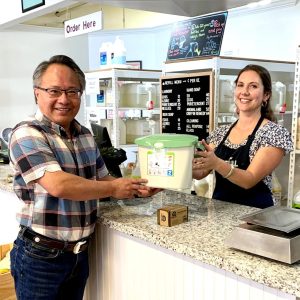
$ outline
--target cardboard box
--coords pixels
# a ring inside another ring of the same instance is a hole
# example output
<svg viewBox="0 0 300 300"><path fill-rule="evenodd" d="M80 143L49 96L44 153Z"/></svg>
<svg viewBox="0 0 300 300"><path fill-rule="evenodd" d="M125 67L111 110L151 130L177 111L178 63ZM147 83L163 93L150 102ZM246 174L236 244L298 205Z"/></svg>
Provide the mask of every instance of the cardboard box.
<svg viewBox="0 0 300 300"><path fill-rule="evenodd" d="M15 294L14 281L9 271L8 273L0 274L0 300L15 300L17 299ZM0 245L0 260L4 258L8 251L12 249L13 244L7 244L5 245Z"/></svg>
<svg viewBox="0 0 300 300"><path fill-rule="evenodd" d="M159 225L169 227L183 223L188 221L188 207L183 205L175 204L171 204L157 210L157 221Z"/></svg>

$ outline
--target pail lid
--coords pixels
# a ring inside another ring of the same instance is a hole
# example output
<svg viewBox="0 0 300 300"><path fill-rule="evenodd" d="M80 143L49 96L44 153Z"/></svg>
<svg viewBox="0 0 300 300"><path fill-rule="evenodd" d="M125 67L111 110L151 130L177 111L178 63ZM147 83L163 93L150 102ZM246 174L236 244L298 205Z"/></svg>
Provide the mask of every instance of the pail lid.
<svg viewBox="0 0 300 300"><path fill-rule="evenodd" d="M142 137L135 139L135 143L140 146L149 147L158 149L167 148L172 148L189 147L194 146L196 145L198 141L198 137L194 135L182 134L153 134L155 135L151 135Z"/></svg>

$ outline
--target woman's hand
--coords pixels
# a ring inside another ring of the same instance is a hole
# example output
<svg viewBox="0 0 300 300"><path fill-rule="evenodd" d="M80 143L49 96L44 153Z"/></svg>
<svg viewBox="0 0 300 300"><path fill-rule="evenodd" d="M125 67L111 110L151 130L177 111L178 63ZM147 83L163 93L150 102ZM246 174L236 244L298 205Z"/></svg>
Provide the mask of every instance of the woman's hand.
<svg viewBox="0 0 300 300"><path fill-rule="evenodd" d="M195 157L193 160L193 166L192 164L193 172L193 178L197 179L201 179L207 176L212 170L216 168L219 162L219 158L215 155L213 147L205 142L205 140L202 140L201 142L205 149L205 151L196 151L195 153Z"/></svg>

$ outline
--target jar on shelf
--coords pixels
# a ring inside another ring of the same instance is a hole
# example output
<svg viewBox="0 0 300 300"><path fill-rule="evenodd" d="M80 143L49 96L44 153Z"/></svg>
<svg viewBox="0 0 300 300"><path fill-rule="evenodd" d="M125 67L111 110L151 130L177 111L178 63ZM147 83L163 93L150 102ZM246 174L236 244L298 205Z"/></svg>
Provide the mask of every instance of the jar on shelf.
<svg viewBox="0 0 300 300"><path fill-rule="evenodd" d="M220 81L220 85L219 104L219 112L223 113L234 112L235 108L234 97L234 82L231 80L227 79L225 80L221 79Z"/></svg>
<svg viewBox="0 0 300 300"><path fill-rule="evenodd" d="M126 120L127 132L127 143L132 144L134 143L135 139L140 137L145 136L152 134L151 128L148 121L144 119L132 118L134 119L128 119Z"/></svg>
<svg viewBox="0 0 300 300"><path fill-rule="evenodd" d="M275 205L280 205L281 203L282 192L282 188L277 176L276 176L275 172L273 172L272 177L272 193L275 200Z"/></svg>
<svg viewBox="0 0 300 300"><path fill-rule="evenodd" d="M282 107L285 105L286 107L286 85L283 83L279 81L275 82L272 82L272 97L271 106L272 110L276 113L280 113L282 111Z"/></svg>
<svg viewBox="0 0 300 300"><path fill-rule="evenodd" d="M125 107L149 108L149 99L153 104L153 108L157 106L158 104L157 94L157 90L153 84L149 83L123 83L120 87L120 106Z"/></svg>

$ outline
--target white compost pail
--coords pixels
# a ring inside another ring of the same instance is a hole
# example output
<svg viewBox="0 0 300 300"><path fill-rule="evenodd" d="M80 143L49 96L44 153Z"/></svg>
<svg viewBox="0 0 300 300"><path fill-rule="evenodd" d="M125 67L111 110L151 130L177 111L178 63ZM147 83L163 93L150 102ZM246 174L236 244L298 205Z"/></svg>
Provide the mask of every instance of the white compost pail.
<svg viewBox="0 0 300 300"><path fill-rule="evenodd" d="M194 155L195 146L198 141L198 137L193 135L177 134L156 134L135 139L135 143L139 146L138 149L141 177L148 180L147 186L160 188L181 190L191 188L192 180L192 162Z"/></svg>

